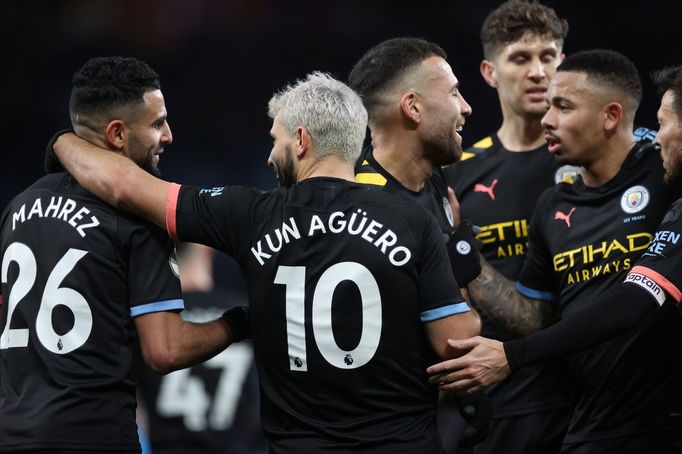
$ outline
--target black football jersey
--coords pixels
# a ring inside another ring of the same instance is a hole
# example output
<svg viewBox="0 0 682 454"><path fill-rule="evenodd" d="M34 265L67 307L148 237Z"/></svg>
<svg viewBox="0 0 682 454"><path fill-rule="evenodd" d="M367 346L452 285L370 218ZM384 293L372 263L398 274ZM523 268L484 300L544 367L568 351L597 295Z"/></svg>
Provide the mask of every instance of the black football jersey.
<svg viewBox="0 0 682 454"><path fill-rule="evenodd" d="M527 297L554 301L561 306L562 315L567 316L596 300L595 296L621 281L637 259L646 249L672 198L672 194L663 183L663 168L659 152L650 142L640 142L631 151L616 176L599 188L587 188L579 177L573 184L559 184L544 193L536 206L529 231L531 247L518 281L518 290Z"/></svg>
<svg viewBox="0 0 682 454"><path fill-rule="evenodd" d="M448 200L447 187L444 175L441 168L434 168L432 176L425 182L424 188L417 192L409 190L389 173L374 159L371 146L363 149L363 154L357 162L355 171L356 175L356 182L375 186L406 201L420 206L433 215L441 229L445 243L449 240L454 231L452 213Z"/></svg>
<svg viewBox="0 0 682 454"><path fill-rule="evenodd" d="M664 304L667 295L679 304L682 299L682 265L682 244L680 240L682 229L682 199L678 199L669 209L647 249L642 255L628 275L625 282L640 286L654 297L658 304Z"/></svg>
<svg viewBox="0 0 682 454"><path fill-rule="evenodd" d="M203 453L239 454L243 453L256 454L267 452L267 444L260 424L258 379L253 356L253 344L249 341L243 341L232 346L203 363L163 375L154 372L138 357L136 368L139 386L138 395L144 404L148 420L148 438L154 454L183 454L192 452ZM242 292L215 289L210 292L184 292L185 310L180 314L184 320L199 323L215 320L228 308L247 304L246 295Z"/></svg>
<svg viewBox="0 0 682 454"><path fill-rule="evenodd" d="M528 224L537 200L544 190L562 181L572 182L579 172L578 166L557 165L553 155L549 153L546 144L534 150L523 152L511 152L505 149L495 134L478 142L464 153L460 162L446 168L445 173L448 185L453 188L460 203L461 216L470 220L482 230L477 237L482 243L481 253L494 268L510 279L516 280L521 269L527 249Z"/></svg>
<svg viewBox="0 0 682 454"><path fill-rule="evenodd" d="M617 175L598 189L586 187L580 178L573 184L561 184L546 191L538 202L530 227L528 258L519 278L518 290L528 297L549 300L548 304L561 304L562 319L597 301L600 295L620 284L639 256L646 251L671 199L671 192L662 184L663 168L659 153L652 144L640 142L632 149ZM680 411L680 393L673 384L681 381L680 369L670 358L679 357L682 352L682 327L678 313L656 314L632 332L568 358L567 362L572 379L574 398L573 414L564 443L566 452L618 452L627 449L655 447L661 440L682 435L674 414Z"/></svg>
<svg viewBox="0 0 682 454"><path fill-rule="evenodd" d="M523 264L527 247L528 224L537 200L546 189L562 181L573 181L581 169L568 165L558 165L545 144L534 150L523 152L511 152L504 148L495 133L477 142L463 154L461 161L444 169L448 185L453 188L460 204L460 211L463 219L469 219L482 230L476 237L482 242L481 253L495 269L511 280L516 280ZM561 366L555 363L523 368L516 371L507 379L488 391L496 417L506 417L565 407L570 404L570 394L565 372ZM482 314L483 326L481 335L500 340L509 340L510 336Z"/></svg>
<svg viewBox="0 0 682 454"><path fill-rule="evenodd" d="M11 201L3 214L1 223L2 281L2 308L0 346L0 451L51 449L95 451L139 449L135 416L135 383L132 372L134 337L133 317L157 311L183 309L172 241L164 231L149 223L118 211L88 193L67 173L46 175Z"/></svg>
<svg viewBox="0 0 682 454"><path fill-rule="evenodd" d="M261 419L272 452L316 452L331 450L362 452L441 452L435 421L436 390L428 384L425 369L435 358L425 338L423 323L469 310L453 277L439 229L430 215L374 188L332 178L309 178L294 186L266 192L247 188L229 187L204 190L173 186L169 194L169 212L176 211L168 220L169 232L184 240L206 244L233 256L240 264L247 282L255 353L261 387Z"/></svg>

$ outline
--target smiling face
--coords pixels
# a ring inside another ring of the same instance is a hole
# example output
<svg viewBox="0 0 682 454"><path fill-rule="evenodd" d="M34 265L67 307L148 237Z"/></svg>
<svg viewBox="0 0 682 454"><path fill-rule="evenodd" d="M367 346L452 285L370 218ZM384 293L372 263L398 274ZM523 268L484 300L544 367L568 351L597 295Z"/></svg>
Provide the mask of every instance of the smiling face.
<svg viewBox="0 0 682 454"><path fill-rule="evenodd" d="M440 166L454 163L460 159L462 152L462 138L459 133L465 122L465 118L471 114L471 108L460 93L458 81L448 63L442 57L432 56L423 61L419 70L421 82L418 91L424 106L423 121L420 125L422 142L424 146L424 157L434 166Z"/></svg>
<svg viewBox="0 0 682 454"><path fill-rule="evenodd" d="M129 133L124 150L124 154L146 171L154 175L159 176L158 165L161 153L163 153L165 145L172 143L172 134L167 121L167 113L163 96L160 90L153 90L145 93L143 97L144 102L134 107L132 119L126 122Z"/></svg>
<svg viewBox="0 0 682 454"><path fill-rule="evenodd" d="M554 154L559 161L574 165L588 166L599 157L600 149L604 139L603 128L604 106L598 94L599 88L589 81L586 73L574 71L561 71L556 74L549 86L546 103L547 111L541 121L544 129L549 151Z"/></svg>
<svg viewBox="0 0 682 454"><path fill-rule="evenodd" d="M657 114L659 125L659 129L656 136L656 142L660 144L661 148L661 154L665 171L664 179L667 184L678 188L682 187L682 122L674 110L674 94L672 90L667 90L663 95Z"/></svg>
<svg viewBox="0 0 682 454"><path fill-rule="evenodd" d="M486 81L498 90L498 95L504 112L513 112L520 116L528 116L541 117L546 111L545 97L549 83L556 73L557 66L561 63L562 57L560 43L555 39L531 33L527 33L519 39L501 48L492 61L484 61L481 66L481 70Z"/></svg>

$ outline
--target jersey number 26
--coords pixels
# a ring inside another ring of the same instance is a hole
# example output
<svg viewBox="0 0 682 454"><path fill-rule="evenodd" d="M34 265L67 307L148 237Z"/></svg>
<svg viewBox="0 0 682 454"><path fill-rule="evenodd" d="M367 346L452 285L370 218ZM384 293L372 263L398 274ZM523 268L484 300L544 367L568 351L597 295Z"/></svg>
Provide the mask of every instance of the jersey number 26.
<svg viewBox="0 0 682 454"><path fill-rule="evenodd" d="M91 309L83 296L74 289L59 287L64 279L87 253L86 251L70 248L52 270L45 284L35 324L37 336L43 346L48 350L57 354L66 354L82 346L91 334L93 320ZM22 243L16 242L8 246L2 261L2 284L7 282L9 266L13 262L19 266L19 273L8 299L8 312L6 324L0 338L0 349L27 347L29 340L29 329L10 329L12 316L19 303L32 289L36 281L37 267L35 256L29 247ZM52 312L59 305L63 305L73 313L74 323L72 329L63 334L58 334L52 325Z"/></svg>

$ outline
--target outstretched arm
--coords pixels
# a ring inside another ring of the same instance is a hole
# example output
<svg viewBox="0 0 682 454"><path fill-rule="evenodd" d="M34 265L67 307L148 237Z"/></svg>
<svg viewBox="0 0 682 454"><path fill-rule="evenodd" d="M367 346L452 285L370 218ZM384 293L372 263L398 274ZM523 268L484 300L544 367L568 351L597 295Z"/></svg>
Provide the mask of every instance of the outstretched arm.
<svg viewBox="0 0 682 454"><path fill-rule="evenodd" d="M470 296L479 308L492 320L512 335L525 336L542 329L553 323L558 319L559 311L559 306L546 301L527 298L517 291L515 283L505 277L491 266L485 259L481 258L481 273L467 287Z"/></svg>
<svg viewBox="0 0 682 454"><path fill-rule="evenodd" d="M526 338L503 343L495 340L479 337L463 340L449 340L448 344L453 350L470 351L466 355L431 366L427 371L431 376L431 382L439 385L444 389L462 392L473 393L502 380L507 377L512 370L581 351L624 333L637 326L643 318L659 305L644 289L624 283L614 292L580 312Z"/></svg>
<svg viewBox="0 0 682 454"><path fill-rule="evenodd" d="M54 144L54 151L64 166L78 181L86 189L107 202L150 220L165 229L165 219L166 197L170 184L150 174L122 155L98 147L80 138L73 133L67 133L60 136Z"/></svg>

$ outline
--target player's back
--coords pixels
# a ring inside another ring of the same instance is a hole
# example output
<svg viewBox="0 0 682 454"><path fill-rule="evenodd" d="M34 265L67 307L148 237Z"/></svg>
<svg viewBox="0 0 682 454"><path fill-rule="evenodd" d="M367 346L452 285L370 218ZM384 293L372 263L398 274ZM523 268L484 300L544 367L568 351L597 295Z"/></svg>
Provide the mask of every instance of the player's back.
<svg viewBox="0 0 682 454"><path fill-rule="evenodd" d="M254 196L248 189L226 190L224 203L235 222L220 222L227 229L219 232L226 242L210 244L236 256L248 282L254 343L262 390L262 423L271 443L271 452L441 452L435 424L435 389L428 384L425 369L435 358L425 339L423 321L435 312L447 311L460 304L460 311L468 310L454 282L438 225L426 211L377 189L332 178L313 178L288 188ZM197 241L191 230L206 228L207 219L197 219L191 228L178 222L179 238ZM237 207L237 203L252 198L247 207ZM178 205L179 213L185 205L186 201ZM207 203L217 203L206 196Z"/></svg>
<svg viewBox="0 0 682 454"><path fill-rule="evenodd" d="M128 282L128 274L138 272L141 280L154 275L148 264L132 262L131 244L144 238L150 225L121 215L85 191L66 172L45 176L15 198L8 206L2 217L2 333L0 339L0 433L0 450L57 448L70 450L115 449L139 449L134 420L135 405L134 382L130 376L132 354L130 344L132 325L130 314L132 305L149 303L142 300L133 301L135 282Z"/></svg>

